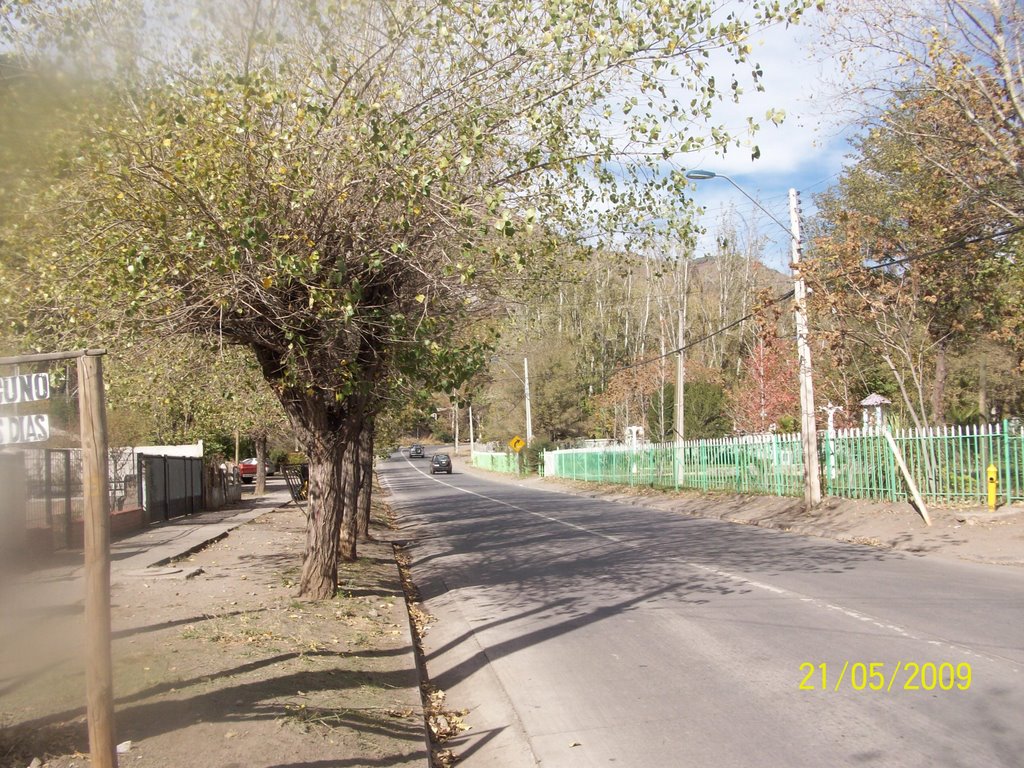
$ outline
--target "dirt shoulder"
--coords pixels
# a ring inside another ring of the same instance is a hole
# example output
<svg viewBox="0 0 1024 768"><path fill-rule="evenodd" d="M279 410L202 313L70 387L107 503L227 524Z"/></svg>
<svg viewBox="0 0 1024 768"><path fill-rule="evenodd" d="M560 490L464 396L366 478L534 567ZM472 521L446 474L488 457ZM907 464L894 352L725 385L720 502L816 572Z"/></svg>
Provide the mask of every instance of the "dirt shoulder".
<svg viewBox="0 0 1024 768"><path fill-rule="evenodd" d="M929 528L911 504L828 498L812 513L804 511L802 500L787 498L662 491L646 488L575 482L562 479L530 477L519 478L472 467L464 454L456 458L460 470L484 475L494 480L538 487L548 490L650 507L697 517L711 518L859 544L895 549L918 555L930 555L998 565L1024 566L1024 505L1005 506L993 513L984 508L928 508L933 525Z"/></svg>
<svg viewBox="0 0 1024 768"><path fill-rule="evenodd" d="M359 561L343 565L337 598L312 604L294 599L304 543L305 518L291 504L233 530L228 537L160 571L118 578L112 587L117 741L131 743L119 764L141 768L196 765L236 768L423 766L427 761L423 714L403 592L391 544L384 541L363 544ZM4 669L0 679L0 766L24 768L36 757L48 768L88 766L81 664L75 649L82 630L79 608L45 616L18 632L17 660L18 670ZM375 526L373 536L385 540L390 531Z"/></svg>

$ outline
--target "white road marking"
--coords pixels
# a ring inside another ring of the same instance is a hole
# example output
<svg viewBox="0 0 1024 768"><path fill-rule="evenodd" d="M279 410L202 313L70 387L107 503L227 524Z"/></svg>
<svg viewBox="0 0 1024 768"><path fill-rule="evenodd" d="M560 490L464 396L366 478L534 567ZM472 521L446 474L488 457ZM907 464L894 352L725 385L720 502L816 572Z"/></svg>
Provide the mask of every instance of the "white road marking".
<svg viewBox="0 0 1024 768"><path fill-rule="evenodd" d="M794 591L753 580L740 574L678 558L670 558L692 569L707 572L756 589L803 602L823 610L838 612L853 620L870 623L881 630L897 635L904 639L926 643L933 646L941 647L997 663L1010 663L1012 672L1021 672L1014 661L1008 658L991 656L962 645L943 640L930 639L917 635L902 627L862 612ZM606 534L498 499L438 479L432 474L427 474L405 457L408 464L420 474L451 489L501 505L632 549L647 549L645 545ZM520 484L516 486L529 490L537 490Z"/></svg>

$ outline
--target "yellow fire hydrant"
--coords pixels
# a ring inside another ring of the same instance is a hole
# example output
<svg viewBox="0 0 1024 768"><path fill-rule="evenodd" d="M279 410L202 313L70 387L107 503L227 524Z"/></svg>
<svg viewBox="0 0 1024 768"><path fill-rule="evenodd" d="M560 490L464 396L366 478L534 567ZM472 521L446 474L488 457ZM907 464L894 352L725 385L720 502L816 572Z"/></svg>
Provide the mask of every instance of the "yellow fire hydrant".
<svg viewBox="0 0 1024 768"><path fill-rule="evenodd" d="M997 468L994 464L990 464L987 469L988 508L992 511L996 510L996 505L998 478Z"/></svg>

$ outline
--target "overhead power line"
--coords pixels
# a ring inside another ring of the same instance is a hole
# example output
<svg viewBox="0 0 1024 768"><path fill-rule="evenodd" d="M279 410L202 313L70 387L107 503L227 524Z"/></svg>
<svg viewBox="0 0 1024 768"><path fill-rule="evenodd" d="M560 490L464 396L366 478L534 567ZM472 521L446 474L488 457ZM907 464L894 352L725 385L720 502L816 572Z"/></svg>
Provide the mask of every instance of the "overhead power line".
<svg viewBox="0 0 1024 768"><path fill-rule="evenodd" d="M1024 231L1024 225L1020 225L991 234L973 237L963 237L953 242L929 251L909 255L898 259L858 268L869 271L908 263L975 244L1013 235ZM757 309L732 322L666 353L633 363L617 370L621 371L643 366L680 353L709 340L751 319L767 308L793 297L795 290L791 289L766 302ZM830 282L850 275L855 270L848 270L830 278Z"/></svg>
<svg viewBox="0 0 1024 768"><path fill-rule="evenodd" d="M863 269L872 270L909 263L917 260L971 245L1012 235L1024 231L1024 225L1019 225L1011 228L987 235L972 237L965 236L954 242L926 252L911 255L890 261L881 262L870 266L862 267ZM852 270L843 273L841 276L849 275Z"/></svg>

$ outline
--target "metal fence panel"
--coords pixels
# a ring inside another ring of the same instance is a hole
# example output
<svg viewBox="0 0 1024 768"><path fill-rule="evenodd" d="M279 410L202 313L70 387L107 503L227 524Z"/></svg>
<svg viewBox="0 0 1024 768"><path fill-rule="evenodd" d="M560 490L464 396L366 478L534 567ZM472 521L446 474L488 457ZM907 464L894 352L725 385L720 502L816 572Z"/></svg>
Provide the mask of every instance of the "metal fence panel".
<svg viewBox="0 0 1024 768"><path fill-rule="evenodd" d="M4 548L25 548L32 552L43 552L75 546L75 524L82 521L84 510L82 483L81 451L74 449L49 449L28 447L0 452L0 516L3 526Z"/></svg>
<svg viewBox="0 0 1024 768"><path fill-rule="evenodd" d="M35 552L80 548L81 544L84 503L82 481L82 455L80 449L55 449L26 447L0 452L0 546L4 551L25 549ZM201 457L139 457L137 471L143 482L137 483L130 467L124 467L130 474L109 478L111 511L116 512L139 505L145 507L149 522L200 512L203 502L203 466Z"/></svg>
<svg viewBox="0 0 1024 768"><path fill-rule="evenodd" d="M141 490L142 494L141 503L145 509L149 521L168 520L200 511L202 507L202 459L190 457L139 455L139 474L142 478Z"/></svg>
<svg viewBox="0 0 1024 768"><path fill-rule="evenodd" d="M548 475L589 482L797 497L803 494L803 464L800 434L776 434L681 442L673 444L575 449L547 452L545 464ZM990 464L997 469L999 501L1009 503L1024 501L1024 428L1011 429L1006 420L1002 424L917 430L900 430L891 434L925 500L931 503L955 505L981 505L987 502L986 471ZM908 498L907 486L883 431L876 429L853 429L819 433L819 445L822 486L827 495L856 499L900 501Z"/></svg>
<svg viewBox="0 0 1024 768"><path fill-rule="evenodd" d="M471 457L471 462L473 466L492 471L513 474L519 474L519 458L517 454L511 453L503 453L479 451L473 451Z"/></svg>

